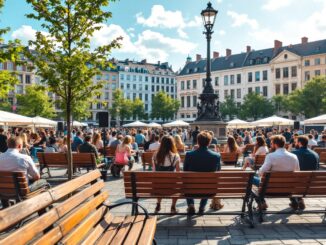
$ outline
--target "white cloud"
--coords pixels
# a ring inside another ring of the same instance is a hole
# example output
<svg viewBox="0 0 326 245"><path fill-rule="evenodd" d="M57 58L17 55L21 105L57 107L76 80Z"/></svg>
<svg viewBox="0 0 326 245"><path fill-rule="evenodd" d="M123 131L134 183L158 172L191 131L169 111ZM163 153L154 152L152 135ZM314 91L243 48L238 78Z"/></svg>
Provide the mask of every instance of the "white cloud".
<svg viewBox="0 0 326 245"><path fill-rule="evenodd" d="M262 7L262 9L269 11L275 11L281 8L288 7L286 6L292 5L290 4L294 2L294 0L268 0L264 1L266 2Z"/></svg>
<svg viewBox="0 0 326 245"><path fill-rule="evenodd" d="M11 37L14 39L20 39L24 44L28 44L28 41L32 40L33 42L36 38L36 34L37 30L33 29L33 27L29 25L22 25L21 27L16 30L12 32ZM42 34L47 36L48 34L49 33L43 32L41 32Z"/></svg>
<svg viewBox="0 0 326 245"><path fill-rule="evenodd" d="M221 30L217 33L221 36L225 36L226 33L225 30Z"/></svg>
<svg viewBox="0 0 326 245"><path fill-rule="evenodd" d="M216 1L218 5L219 4L220 4L224 1L222 0L218 0Z"/></svg>
<svg viewBox="0 0 326 245"><path fill-rule="evenodd" d="M137 23L147 27L157 27L171 29L177 29L179 36L183 38L187 38L188 36L184 30L185 28L192 27L196 27L201 25L201 19L199 16L195 16L194 19L186 22L181 11L173 11L165 10L164 6L160 5L153 5L150 16L148 18L144 18L143 13L137 13L136 16Z"/></svg>
<svg viewBox="0 0 326 245"><path fill-rule="evenodd" d="M240 27L244 25L248 25L253 29L258 29L259 27L259 25L257 21L258 20L252 19L251 20L247 14L240 14L234 11L228 11L227 14L229 16L232 18L233 22L231 25L233 27Z"/></svg>

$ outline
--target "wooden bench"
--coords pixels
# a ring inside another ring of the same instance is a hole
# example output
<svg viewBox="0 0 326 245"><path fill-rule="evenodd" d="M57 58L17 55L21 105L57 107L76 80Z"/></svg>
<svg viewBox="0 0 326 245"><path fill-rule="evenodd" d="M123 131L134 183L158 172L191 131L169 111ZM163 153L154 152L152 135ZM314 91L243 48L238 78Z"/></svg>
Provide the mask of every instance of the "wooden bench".
<svg viewBox="0 0 326 245"><path fill-rule="evenodd" d="M124 182L126 198L131 198L136 204L140 198L148 199L157 198L176 198L180 199L191 198L218 198L243 199L242 209L238 212L229 212L205 213L205 215L220 214L241 215L241 217L248 216L250 225L252 228L254 225L252 212L246 212L246 207L249 203L249 198L251 191L252 183L252 179L254 175L254 171L225 171L205 173L199 172L136 172L128 171L124 173ZM161 215L170 215L170 213L158 213ZM188 213L180 213L177 215L185 215ZM133 210L137 210L136 205ZM249 206L248 210L253 210Z"/></svg>
<svg viewBox="0 0 326 245"><path fill-rule="evenodd" d="M320 163L326 164L326 152L321 152L319 156L320 158Z"/></svg>
<svg viewBox="0 0 326 245"><path fill-rule="evenodd" d="M251 204L255 200L257 201L258 205L262 204L264 198L279 198L302 197L306 198L313 197L326 197L326 171L298 171L296 172L269 172L264 174L260 182L259 187L253 188L252 193L250 200ZM263 216L265 213L272 214L289 214L289 212L277 211L269 211L259 210L259 221L262 222L263 220ZM324 210L306 211L308 213L326 213L325 208ZM251 207L253 205L248 205Z"/></svg>
<svg viewBox="0 0 326 245"><path fill-rule="evenodd" d="M326 152L326 148L319 147L315 147L313 150L320 156L320 155L322 152Z"/></svg>
<svg viewBox="0 0 326 245"><path fill-rule="evenodd" d="M156 151L149 151L147 152L143 152L141 156L143 168L144 172L146 169L146 165L149 168L153 167L152 166L152 159L155 152Z"/></svg>
<svg viewBox="0 0 326 245"><path fill-rule="evenodd" d="M255 171L259 169L263 164L265 160L266 156L267 155L256 155L254 159L254 167L253 167Z"/></svg>
<svg viewBox="0 0 326 245"><path fill-rule="evenodd" d="M232 165L236 166L238 161L239 155L238 153L230 153L222 152L220 153L221 155L221 161L222 161L224 165Z"/></svg>
<svg viewBox="0 0 326 245"><path fill-rule="evenodd" d="M30 219L22 227L0 238L0 245L13 244L17 245L24 244L95 244L153 244L156 227L156 217L148 216L147 210L143 208L144 214L137 214L130 216L114 216L110 210L115 207L127 204L137 205L134 203L126 202L110 206L105 202L109 196L108 192L103 190L104 186L104 182L98 178L102 175L97 169L82 176L67 182L29 199L22 202L7 209L0 211L0 231L3 231L27 218Z"/></svg>
<svg viewBox="0 0 326 245"><path fill-rule="evenodd" d="M8 207L10 202L8 201L13 200L17 203L21 201L32 197L44 191L48 188L49 188L49 185L46 186L31 193L28 185L28 181L23 171L9 172L0 171L0 199L4 208Z"/></svg>
<svg viewBox="0 0 326 245"><path fill-rule="evenodd" d="M49 153L39 152L38 151L37 156L39 160L40 170L41 174L46 167L48 175L51 177L50 170L50 168L67 168L68 166L68 161L67 154L63 153ZM104 166L104 164L98 164L96 163L96 159L94 153L74 153L72 154L73 160L73 167L76 168L96 169Z"/></svg>

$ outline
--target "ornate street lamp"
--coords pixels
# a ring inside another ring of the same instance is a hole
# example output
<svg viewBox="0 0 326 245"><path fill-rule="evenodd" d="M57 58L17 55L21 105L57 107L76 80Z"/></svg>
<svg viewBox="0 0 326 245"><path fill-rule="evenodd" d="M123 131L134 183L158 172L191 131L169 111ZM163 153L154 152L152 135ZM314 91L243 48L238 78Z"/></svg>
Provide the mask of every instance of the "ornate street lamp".
<svg viewBox="0 0 326 245"><path fill-rule="evenodd" d="M206 70L206 74L205 85L202 93L198 98L202 101L197 104L198 113L196 121L221 121L221 118L219 110L219 106L218 95L214 93L214 90L212 85L211 72L210 44L212 35L213 33L213 29L215 21L218 11L213 8L211 3L209 2L206 9L202 10L201 14L205 30L203 33L206 35L207 43L207 49Z"/></svg>

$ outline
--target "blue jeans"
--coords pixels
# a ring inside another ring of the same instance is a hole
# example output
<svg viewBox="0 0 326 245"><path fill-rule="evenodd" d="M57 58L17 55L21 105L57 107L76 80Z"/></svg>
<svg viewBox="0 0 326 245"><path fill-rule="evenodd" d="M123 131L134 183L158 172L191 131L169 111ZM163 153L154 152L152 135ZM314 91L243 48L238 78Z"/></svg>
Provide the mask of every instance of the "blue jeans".
<svg viewBox="0 0 326 245"><path fill-rule="evenodd" d="M259 186L260 182L260 177L258 176L254 176L253 181L252 179L252 184L256 186Z"/></svg>
<svg viewBox="0 0 326 245"><path fill-rule="evenodd" d="M201 199L199 208L201 209L205 209L205 207L207 203L208 199ZM194 205L194 199L190 198L185 199L187 200L187 204L188 206L190 205Z"/></svg>

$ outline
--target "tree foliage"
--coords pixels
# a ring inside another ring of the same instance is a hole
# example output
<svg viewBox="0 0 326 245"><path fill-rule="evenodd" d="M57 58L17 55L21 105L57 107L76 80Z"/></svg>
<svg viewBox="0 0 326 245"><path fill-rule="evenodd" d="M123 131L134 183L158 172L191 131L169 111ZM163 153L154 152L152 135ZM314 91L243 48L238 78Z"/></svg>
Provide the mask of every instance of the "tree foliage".
<svg viewBox="0 0 326 245"><path fill-rule="evenodd" d="M55 116L55 112L53 104L44 86L33 85L31 86L26 87L26 92L25 94L17 95L17 107L18 113L22 114L23 115L32 117L39 116L48 118L52 118Z"/></svg>
<svg viewBox="0 0 326 245"><path fill-rule="evenodd" d="M231 120L235 115L237 115L239 110L235 101L231 96L227 96L225 99L225 101L220 104L220 111L223 118L227 117L228 115Z"/></svg>
<svg viewBox="0 0 326 245"><path fill-rule="evenodd" d="M172 98L164 92L160 90L153 98L152 103L152 107L151 118L154 119L154 118L159 119L161 118L164 122L169 119L173 119L175 115L179 109L180 105L179 101Z"/></svg>
<svg viewBox="0 0 326 245"><path fill-rule="evenodd" d="M10 41L5 45L1 45L0 50L0 63L8 62L9 61L18 64L24 64L21 60L20 55L22 54L23 48L20 44L20 41L16 39L17 40ZM6 99L8 95L9 92L14 89L14 86L19 82L13 71L0 70L0 99ZM8 28L0 28L0 43L4 43L3 35L4 35L10 31L10 28L6 27ZM4 4L4 0L0 0L0 14Z"/></svg>
<svg viewBox="0 0 326 245"><path fill-rule="evenodd" d="M326 113L326 76L319 76L315 77L306 84L303 89L298 89L293 92L288 96L287 105L287 109L294 114L301 114L308 118L317 116Z"/></svg>
<svg viewBox="0 0 326 245"><path fill-rule="evenodd" d="M241 118L252 118L255 120L259 118L265 117L273 115L274 111L273 104L267 99L261 95L256 93L248 93L244 98L243 105L242 103L241 110Z"/></svg>
<svg viewBox="0 0 326 245"><path fill-rule="evenodd" d="M281 95L276 95L272 97L271 101L273 105L274 109L276 115L280 116L281 112L283 112L287 111L288 105L288 100L287 96Z"/></svg>
<svg viewBox="0 0 326 245"><path fill-rule="evenodd" d="M99 31L102 23L106 22L113 14L106 9L112 0L66 0L64 1L52 0L41 1L37 0L27 0L34 11L26 17L40 21L43 28L48 34L37 32L35 41L30 41L30 46L35 47L35 54L28 55L37 68L37 72L48 86L50 90L56 94L64 107L62 108L66 115L68 142L70 142L71 133L71 116L81 102L94 97L95 93L102 87L102 83L93 83L93 77L97 75L101 74L101 68L105 69L109 67L113 67L108 58L112 48L116 48L120 46L118 40L108 41L108 45L91 49L91 38L95 31ZM72 179L72 163L71 146L68 144L68 178Z"/></svg>
<svg viewBox="0 0 326 245"><path fill-rule="evenodd" d="M137 98L132 102L132 115L134 118L138 118L139 120L144 119L145 119L145 114L144 103L141 99Z"/></svg>

